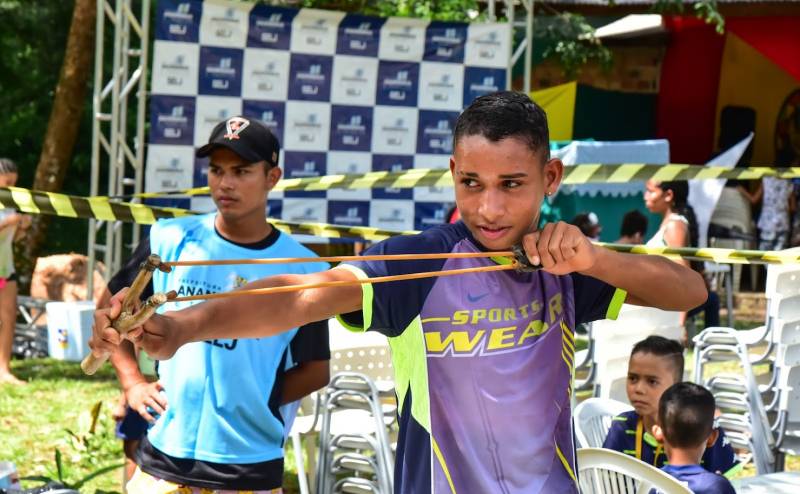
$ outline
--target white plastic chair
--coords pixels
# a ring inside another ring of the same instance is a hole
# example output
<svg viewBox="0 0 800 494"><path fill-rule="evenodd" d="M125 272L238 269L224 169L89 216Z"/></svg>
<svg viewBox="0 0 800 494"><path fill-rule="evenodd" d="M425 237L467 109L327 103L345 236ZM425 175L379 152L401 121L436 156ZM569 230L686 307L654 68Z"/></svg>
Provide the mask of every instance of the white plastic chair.
<svg viewBox="0 0 800 494"><path fill-rule="evenodd" d="M391 428L396 424L397 410L394 389L394 373L388 341L385 336L374 332L358 333L346 329L335 319L330 319L329 326L331 355L330 366L331 381L320 400L319 419L314 425L321 445L316 462L316 472L310 470L309 475L315 475L316 492L332 493L343 492L375 492L390 493L393 485L393 453L391 449Z"/></svg>
<svg viewBox="0 0 800 494"><path fill-rule="evenodd" d="M301 494L310 494L314 489L314 484L316 468L316 448L315 444L320 428L319 419L320 415L319 411L321 404L321 396L319 392L315 392L302 399L297 415L293 423L289 436L294 450L295 464L298 477L298 486ZM308 462L308 469L306 469L304 458L304 452Z"/></svg>
<svg viewBox="0 0 800 494"><path fill-rule="evenodd" d="M348 390L354 393L371 394L373 385L377 389L381 399L381 407L386 428L396 423L396 406L393 402L394 394L394 377L390 351L386 337L374 332L358 333L347 330L335 319L329 319L329 334L331 353L330 368L331 382L336 382L338 390ZM318 491L319 487L316 483L319 465L318 460L317 440L323 426L323 405L327 400L324 392L314 393L302 401L300 410L291 430L290 437L294 447L300 494L307 494ZM329 421L328 432L331 436L375 434L375 427L372 420L365 420L365 411L356 409L340 409L332 413L335 417ZM340 373L357 373L370 381L358 378L350 379ZM303 455L303 449L308 463L306 470ZM340 397L338 401L347 401L347 397Z"/></svg>
<svg viewBox="0 0 800 494"><path fill-rule="evenodd" d="M585 448L577 450L578 477L581 493L586 494L649 494L652 488L668 494L692 494L690 490L677 480L666 473L652 466L617 451L599 448Z"/></svg>
<svg viewBox="0 0 800 494"><path fill-rule="evenodd" d="M590 398L578 404L574 411L575 432L579 448L600 448L604 442L612 423L614 417L633 408L626 403L610 399L596 398Z"/></svg>

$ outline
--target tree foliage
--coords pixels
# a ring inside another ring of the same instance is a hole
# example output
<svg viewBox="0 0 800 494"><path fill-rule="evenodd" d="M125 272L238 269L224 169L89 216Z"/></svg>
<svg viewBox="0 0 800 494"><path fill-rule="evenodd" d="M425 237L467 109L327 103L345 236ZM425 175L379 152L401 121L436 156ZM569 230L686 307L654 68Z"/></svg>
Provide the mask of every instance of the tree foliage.
<svg viewBox="0 0 800 494"><path fill-rule="evenodd" d="M385 17L391 16L423 18L442 21L461 21L465 22L471 20L470 12L478 12L478 0L472 0L326 0L302 0L302 6L351 12L357 12L366 15L371 15Z"/></svg>
<svg viewBox="0 0 800 494"><path fill-rule="evenodd" d="M0 0L0 89L0 106L5 114L0 123L0 130L3 136L0 140L0 155L14 159L21 168L20 185L30 186L44 136L63 59L69 23L63 21L71 17L73 3L47 0Z"/></svg>
<svg viewBox="0 0 800 494"><path fill-rule="evenodd" d="M19 186L31 188L35 171L41 152L63 62L74 2L43 0L0 0L0 103L5 115L0 121L0 155L15 160L20 168ZM90 173L91 127L91 94L84 97L84 110L80 118L77 139L62 190L68 194L88 195L88 178ZM43 254L70 251L85 251L87 224L84 220L57 218L51 224Z"/></svg>
<svg viewBox="0 0 800 494"><path fill-rule="evenodd" d="M70 164L80 125L80 119L84 111L88 83L91 73L95 35L96 4L95 0L75 0L64 56L41 151L37 165L33 183L33 189L42 191L57 192L61 190ZM23 272L33 271L34 261L38 256L46 239L48 227L51 221L52 216L40 215L35 216L25 238L17 243L18 251L22 255L16 264L30 267Z"/></svg>
<svg viewBox="0 0 800 494"><path fill-rule="evenodd" d="M551 17L547 23L534 30L534 40L544 43L543 57L557 60L568 77L573 78L581 67L592 61L596 61L604 68L609 68L613 62L612 53L595 35L595 30L582 15L568 12L563 12Z"/></svg>

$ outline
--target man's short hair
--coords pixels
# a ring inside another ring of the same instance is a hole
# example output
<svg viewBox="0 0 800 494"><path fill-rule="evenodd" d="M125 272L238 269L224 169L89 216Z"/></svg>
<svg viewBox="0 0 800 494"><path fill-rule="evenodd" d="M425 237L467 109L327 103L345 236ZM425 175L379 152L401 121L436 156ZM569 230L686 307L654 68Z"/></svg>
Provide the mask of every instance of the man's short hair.
<svg viewBox="0 0 800 494"><path fill-rule="evenodd" d="M673 366L675 381L679 382L683 379L684 363L683 348L680 342L655 335L651 335L635 344L631 352L631 356L638 353L647 353L666 358L672 362Z"/></svg>
<svg viewBox="0 0 800 494"><path fill-rule="evenodd" d="M549 135L546 112L525 94L509 91L501 91L482 96L476 99L461 113L456 122L454 132L454 143L456 147L462 138L477 135L481 136L492 142L498 142L504 139L513 137L521 140L534 152L542 152L546 161L549 159Z"/></svg>
<svg viewBox="0 0 800 494"><path fill-rule="evenodd" d="M713 396L705 387L689 382L680 382L673 385L662 394L659 403L659 423L662 429L666 441L670 446L680 448L694 448L707 441L713 430L715 410L715 400Z"/></svg>
<svg viewBox="0 0 800 494"><path fill-rule="evenodd" d="M637 210L631 210L623 216L620 235L630 237L639 232L643 237L647 231L648 223L648 219L644 214Z"/></svg>

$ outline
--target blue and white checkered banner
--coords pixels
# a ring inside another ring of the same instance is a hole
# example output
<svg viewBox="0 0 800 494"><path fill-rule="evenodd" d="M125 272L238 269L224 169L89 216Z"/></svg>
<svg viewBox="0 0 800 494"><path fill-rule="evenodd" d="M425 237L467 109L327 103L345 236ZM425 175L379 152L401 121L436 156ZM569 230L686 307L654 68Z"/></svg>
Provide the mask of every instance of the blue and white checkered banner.
<svg viewBox="0 0 800 494"><path fill-rule="evenodd" d="M264 121L282 143L281 163L286 178L295 178L416 168L447 168L452 150L452 128L459 112L478 96L506 88L506 71L512 48L509 24L472 24L436 22L407 18L378 18L313 9L295 9L217 0L158 1L152 72L151 127L145 186L148 193L206 185L207 159L195 159L194 148L207 142L213 125L237 113ZM446 209L453 203L452 188L423 187L414 189L333 190L316 192L291 191L270 194L269 216L293 222L316 222L399 230L421 229L443 222ZM169 204L201 211L214 209L209 198L191 198Z"/></svg>

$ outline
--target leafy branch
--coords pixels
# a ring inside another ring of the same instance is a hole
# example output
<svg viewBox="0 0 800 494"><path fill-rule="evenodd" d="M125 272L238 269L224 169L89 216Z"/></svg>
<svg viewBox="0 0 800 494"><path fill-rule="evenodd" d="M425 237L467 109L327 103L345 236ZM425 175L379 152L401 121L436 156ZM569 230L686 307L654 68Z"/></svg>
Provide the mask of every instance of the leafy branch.
<svg viewBox="0 0 800 494"><path fill-rule="evenodd" d="M545 43L546 47L543 53L544 58L556 58L563 68L566 76L573 78L582 66L593 60L597 61L602 68L609 69L613 62L612 52L595 35L595 29L588 23L583 15L567 12L561 12L554 15L539 29L534 29L534 38Z"/></svg>

